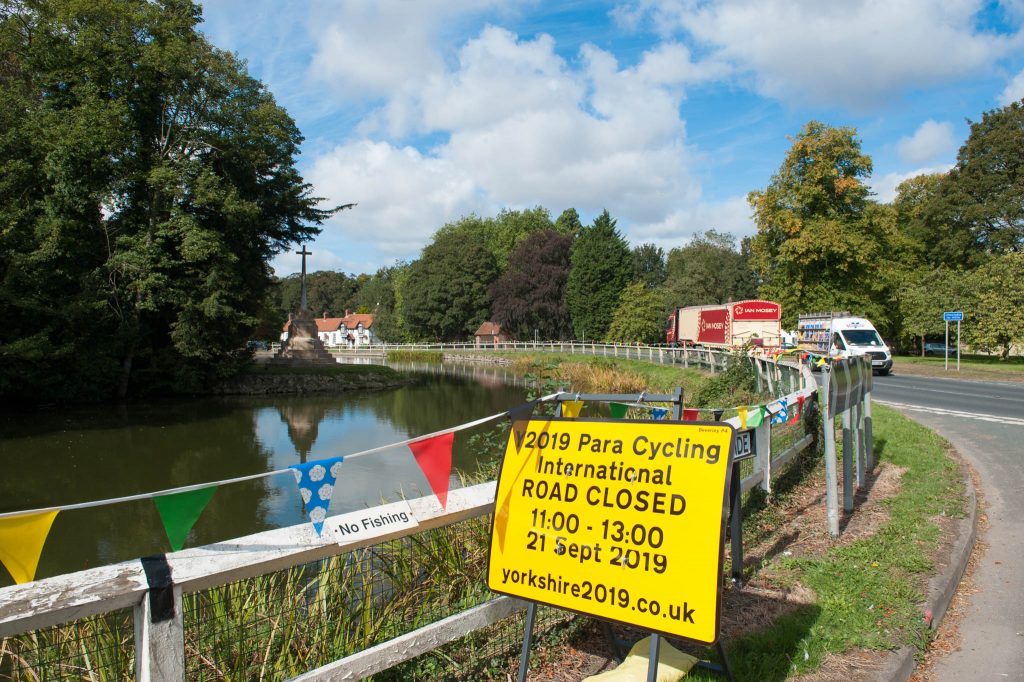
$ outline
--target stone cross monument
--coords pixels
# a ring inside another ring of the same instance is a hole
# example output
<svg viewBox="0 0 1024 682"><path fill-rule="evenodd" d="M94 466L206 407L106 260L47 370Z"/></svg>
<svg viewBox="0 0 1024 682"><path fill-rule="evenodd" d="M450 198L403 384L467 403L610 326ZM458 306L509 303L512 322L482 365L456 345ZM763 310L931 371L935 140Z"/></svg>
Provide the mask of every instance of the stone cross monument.
<svg viewBox="0 0 1024 682"><path fill-rule="evenodd" d="M306 257L313 254L301 244L301 250L296 252L302 257L301 276L301 296L299 310L290 317L287 330L288 336L281 349L271 362L286 364L336 364L336 360L324 347L319 335L316 321L308 309L306 281Z"/></svg>
<svg viewBox="0 0 1024 682"><path fill-rule="evenodd" d="M301 250L294 253L302 255L301 276L301 297L300 310L308 310L307 300L306 277L306 256L312 255L312 252L307 251L304 245L301 245Z"/></svg>

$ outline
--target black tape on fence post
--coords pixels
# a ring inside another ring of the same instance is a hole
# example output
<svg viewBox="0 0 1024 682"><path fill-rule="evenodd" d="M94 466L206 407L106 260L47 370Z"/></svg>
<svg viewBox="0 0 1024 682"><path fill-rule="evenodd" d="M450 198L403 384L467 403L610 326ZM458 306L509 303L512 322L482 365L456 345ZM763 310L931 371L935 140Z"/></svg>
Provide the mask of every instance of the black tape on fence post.
<svg viewBox="0 0 1024 682"><path fill-rule="evenodd" d="M149 589L151 623L157 623L173 619L175 615L175 609L173 593L173 582L170 568L165 554L161 554L141 558L142 567L145 573Z"/></svg>

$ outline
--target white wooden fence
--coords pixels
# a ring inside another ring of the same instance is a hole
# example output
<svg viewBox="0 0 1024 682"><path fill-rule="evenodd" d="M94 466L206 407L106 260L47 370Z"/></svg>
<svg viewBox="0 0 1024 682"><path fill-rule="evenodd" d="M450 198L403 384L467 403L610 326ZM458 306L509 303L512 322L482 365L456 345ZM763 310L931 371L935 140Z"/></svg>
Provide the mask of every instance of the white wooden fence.
<svg viewBox="0 0 1024 682"><path fill-rule="evenodd" d="M360 534L354 541L338 534L337 527L359 511L326 519L323 536L317 536L308 523L167 554L166 559L172 580L173 616L163 620L153 618L150 583L141 561L129 561L0 589L0 639L126 608L134 608L136 680L185 680L184 618L181 595L347 553L386 541L461 522L493 512L495 482L450 491L444 511L432 495L374 509L387 514L396 504L411 511L416 524L391 531L386 527ZM301 675L298 680L358 679L389 668L500 620L524 608L522 601L500 597ZM770 491L773 478L787 462L814 442L813 435L791 434L780 452L772 452L773 428L767 419L755 431L756 454L751 471L742 478L741 489L745 492L757 487ZM781 395L789 387L789 403L796 404L798 395L810 406L818 389L809 369L757 360L759 375ZM739 427L737 416L726 420Z"/></svg>

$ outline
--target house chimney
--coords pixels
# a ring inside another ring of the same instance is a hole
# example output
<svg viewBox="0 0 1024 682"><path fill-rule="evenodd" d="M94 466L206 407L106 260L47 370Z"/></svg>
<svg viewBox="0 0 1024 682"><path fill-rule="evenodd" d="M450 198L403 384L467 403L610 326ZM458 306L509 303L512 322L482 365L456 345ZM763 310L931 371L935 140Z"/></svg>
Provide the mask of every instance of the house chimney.
<svg viewBox="0 0 1024 682"><path fill-rule="evenodd" d="M324 310L323 315L323 319L327 319L328 313L326 310Z"/></svg>
<svg viewBox="0 0 1024 682"><path fill-rule="evenodd" d="M345 311L345 316L348 317L351 313L351 311L347 309Z"/></svg>

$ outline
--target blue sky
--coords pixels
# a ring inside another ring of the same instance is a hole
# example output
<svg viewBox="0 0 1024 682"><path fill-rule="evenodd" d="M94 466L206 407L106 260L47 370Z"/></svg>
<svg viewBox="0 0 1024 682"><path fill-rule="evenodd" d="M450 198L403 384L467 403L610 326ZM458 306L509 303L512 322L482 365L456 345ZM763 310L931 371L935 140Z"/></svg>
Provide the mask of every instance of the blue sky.
<svg viewBox="0 0 1024 682"><path fill-rule="evenodd" d="M370 273L399 259L414 260L439 226L472 212L489 217L503 208L547 207L553 216L574 206L586 223L606 207L632 245L651 242L670 250L710 227L742 237L755 232L745 194L768 184L800 126L812 119L854 128L875 165L870 183L879 200L890 201L900 180L949 168L968 133L967 121L1024 96L1024 0L985 3L971 0L638 0L618 2L459 0L208 0L201 29L216 46L237 53L294 118L306 139L298 163L304 177L329 204L359 203L331 219L311 246L310 269ZM272 262L279 275L298 271L299 257L289 252Z"/></svg>

